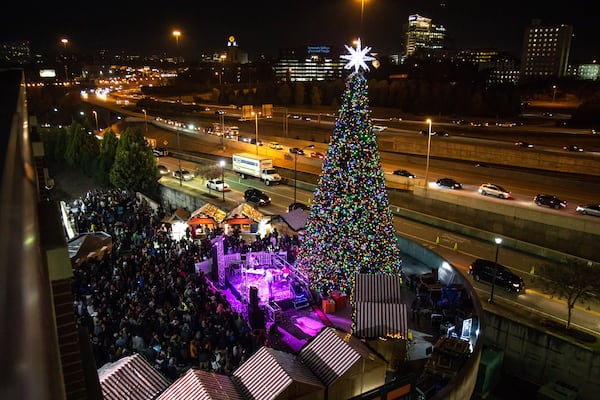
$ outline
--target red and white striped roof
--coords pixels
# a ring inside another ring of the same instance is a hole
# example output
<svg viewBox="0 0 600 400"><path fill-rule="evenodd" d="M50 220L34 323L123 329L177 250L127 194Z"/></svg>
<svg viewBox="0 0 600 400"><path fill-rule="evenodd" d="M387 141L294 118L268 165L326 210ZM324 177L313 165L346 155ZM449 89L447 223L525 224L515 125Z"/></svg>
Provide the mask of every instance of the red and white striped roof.
<svg viewBox="0 0 600 400"><path fill-rule="evenodd" d="M263 346L238 368L233 372L232 379L244 399L266 400L277 399L291 384L304 385L302 392L308 394L314 391L314 399L323 398L325 387L319 380L295 355Z"/></svg>
<svg viewBox="0 0 600 400"><path fill-rule="evenodd" d="M239 394L229 376L206 371L198 369L189 369L186 373L167 388L156 400L241 400L244 398Z"/></svg>
<svg viewBox="0 0 600 400"><path fill-rule="evenodd" d="M367 338L384 337L407 338L408 332L408 325L406 304L386 303L360 302L355 304L355 314L353 323L352 334L358 337Z"/></svg>
<svg viewBox="0 0 600 400"><path fill-rule="evenodd" d="M122 358L113 363L107 364L103 366L98 370L98 374L104 400L152 400L169 386L169 381L162 375L142 356L138 354L134 355Z"/></svg>
<svg viewBox="0 0 600 400"><path fill-rule="evenodd" d="M355 286L353 296L355 302L376 302L399 303L401 302L401 280L399 276L380 273L381 274L366 274L356 274L355 281Z"/></svg>
<svg viewBox="0 0 600 400"><path fill-rule="evenodd" d="M357 338L348 333L334 328L328 327L323 329L305 346L300 351L298 355L301 360L326 386L330 385L343 375L364 357L373 359L377 356L363 343Z"/></svg>
<svg viewBox="0 0 600 400"><path fill-rule="evenodd" d="M353 297L354 305L354 313L352 334L358 337L365 338L385 337L406 338L408 333L408 326L406 305L401 303L401 280L399 276L386 274L357 274L355 278L355 285Z"/></svg>

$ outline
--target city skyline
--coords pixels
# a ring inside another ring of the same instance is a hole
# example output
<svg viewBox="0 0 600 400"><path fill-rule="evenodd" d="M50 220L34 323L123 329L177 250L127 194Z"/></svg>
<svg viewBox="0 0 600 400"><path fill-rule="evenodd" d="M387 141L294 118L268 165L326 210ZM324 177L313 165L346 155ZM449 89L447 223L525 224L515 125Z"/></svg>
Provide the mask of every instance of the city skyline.
<svg viewBox="0 0 600 400"><path fill-rule="evenodd" d="M567 9L536 0L527 3L508 0L501 3L486 3L484 8L475 0L408 1L380 0L342 0L290 2L281 3L270 0L264 0L259 8L245 3L210 4L168 9L124 5L112 6L105 3L92 13L80 9L76 6L57 9L50 2L33 10L23 18L17 19L5 12L0 27L0 43L28 40L33 53L51 53L65 48L77 53L92 54L100 50L146 55L153 54L172 54L176 51L189 58L225 49L228 36L234 36L240 49L249 53L251 61L262 54L275 58L279 49L298 47L311 44L344 45L359 37L378 54L402 54L404 45L402 32L409 15L418 14L431 18L433 23L446 27L450 48L463 49L490 48L508 52L519 58L525 29L533 19L540 19L543 25L565 24L574 26L574 34L571 50L571 61L589 62L598 56L598 46L594 44L594 23L599 19L586 12L584 0L572 0ZM174 29L181 30L181 35L177 40L171 35ZM67 44L60 43L61 38L69 39Z"/></svg>

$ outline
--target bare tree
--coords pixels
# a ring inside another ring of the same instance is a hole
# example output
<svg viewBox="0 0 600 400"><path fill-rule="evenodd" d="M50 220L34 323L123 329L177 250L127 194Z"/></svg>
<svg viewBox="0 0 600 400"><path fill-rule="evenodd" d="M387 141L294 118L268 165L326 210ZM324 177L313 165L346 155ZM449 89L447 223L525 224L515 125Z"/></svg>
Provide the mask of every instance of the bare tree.
<svg viewBox="0 0 600 400"><path fill-rule="evenodd" d="M592 297L594 291L598 290L600 286L600 267L594 265L590 263L577 263L573 264L546 264L541 266L540 274L542 278L542 282L548 293L559 298L566 300L568 309L566 328L570 328L572 311L577 301L583 303Z"/></svg>

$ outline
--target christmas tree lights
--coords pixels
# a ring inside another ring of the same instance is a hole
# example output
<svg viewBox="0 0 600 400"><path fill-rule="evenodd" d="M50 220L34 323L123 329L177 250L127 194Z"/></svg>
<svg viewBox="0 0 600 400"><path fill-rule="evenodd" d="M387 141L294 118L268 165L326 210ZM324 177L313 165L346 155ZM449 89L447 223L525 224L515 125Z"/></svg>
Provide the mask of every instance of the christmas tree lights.
<svg viewBox="0 0 600 400"><path fill-rule="evenodd" d="M393 222L375 134L373 128L367 94L367 82L359 67L367 68L363 61L373 59L365 54L370 48L360 49L359 41L356 50L347 47L352 54L344 57L349 60L346 68L356 68L347 78L339 115L335 123L328 150L308 217L305 237L299 250L296 267L309 277L311 288L326 296L332 291L339 291L351 295L355 273L379 273L398 274L402 264L393 226Z"/></svg>

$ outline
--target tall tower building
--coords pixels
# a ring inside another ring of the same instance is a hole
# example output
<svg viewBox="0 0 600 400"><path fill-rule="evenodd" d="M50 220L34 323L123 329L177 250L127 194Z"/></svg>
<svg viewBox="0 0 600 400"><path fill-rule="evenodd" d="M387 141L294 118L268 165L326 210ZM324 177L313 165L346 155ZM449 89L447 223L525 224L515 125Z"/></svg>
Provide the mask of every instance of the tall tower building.
<svg viewBox="0 0 600 400"><path fill-rule="evenodd" d="M559 78L565 76L567 71L569 55L573 30L572 26L567 25L547 26L542 26L541 21L535 18L530 26L525 29L521 65L521 79L529 80L534 79L542 79L554 77Z"/></svg>
<svg viewBox="0 0 600 400"><path fill-rule="evenodd" d="M406 33L406 55L410 56L420 49L442 49L445 38L446 30L444 27L433 24L431 18L424 17L417 14L409 15Z"/></svg>

